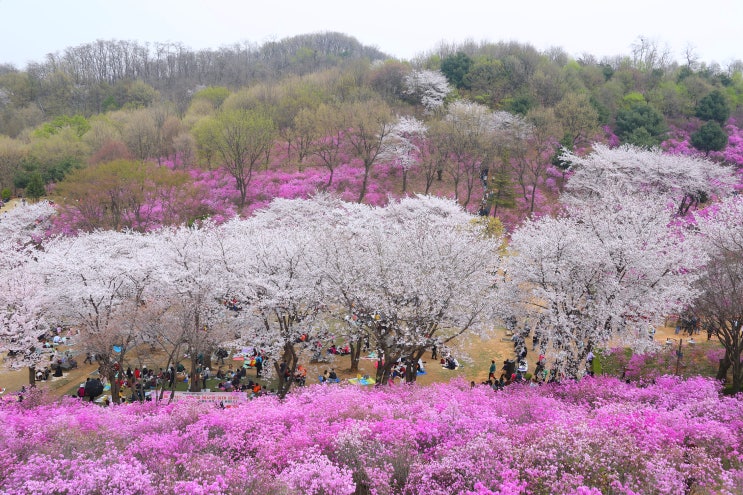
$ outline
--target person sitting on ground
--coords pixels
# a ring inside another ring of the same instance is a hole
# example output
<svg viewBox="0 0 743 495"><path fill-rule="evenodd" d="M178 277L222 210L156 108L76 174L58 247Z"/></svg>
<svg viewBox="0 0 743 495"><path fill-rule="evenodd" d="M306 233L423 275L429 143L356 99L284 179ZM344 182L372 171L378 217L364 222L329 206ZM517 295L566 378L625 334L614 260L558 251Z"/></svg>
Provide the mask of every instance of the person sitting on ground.
<svg viewBox="0 0 743 495"><path fill-rule="evenodd" d="M457 363L455 359L450 355L445 358L444 368L452 370L455 370L457 367Z"/></svg>
<svg viewBox="0 0 743 495"><path fill-rule="evenodd" d="M338 381L338 378L334 368L331 368L330 372L328 376L329 381L336 382Z"/></svg>
<svg viewBox="0 0 743 495"><path fill-rule="evenodd" d="M334 354L332 355L338 354L338 351L335 344L332 344L328 350L326 351L330 354Z"/></svg>
<svg viewBox="0 0 743 495"><path fill-rule="evenodd" d="M417 372L420 374L424 374L426 373L424 365L424 363L420 357L417 364Z"/></svg>
<svg viewBox="0 0 743 495"><path fill-rule="evenodd" d="M302 387L305 383L307 374L307 370L302 365L298 365L295 371L295 373L294 377L297 383Z"/></svg>
<svg viewBox="0 0 743 495"><path fill-rule="evenodd" d="M327 383L329 376L327 368L319 378L320 383Z"/></svg>

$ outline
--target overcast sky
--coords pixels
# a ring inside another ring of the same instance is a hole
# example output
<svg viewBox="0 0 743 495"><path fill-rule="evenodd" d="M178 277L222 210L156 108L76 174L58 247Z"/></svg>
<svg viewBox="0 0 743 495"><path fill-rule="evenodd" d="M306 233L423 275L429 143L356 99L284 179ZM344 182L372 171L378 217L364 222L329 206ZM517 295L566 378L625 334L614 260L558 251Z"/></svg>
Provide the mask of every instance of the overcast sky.
<svg viewBox="0 0 743 495"><path fill-rule="evenodd" d="M691 45L701 61L726 64L743 56L743 0L664 1L658 0L450 0L445 2L441 0L304 0L0 0L0 63L11 63L21 69L30 61L42 61L46 54L99 39L134 40L140 42L181 42L192 49L213 48L245 41L260 44L294 35L327 31L343 32L396 58L410 59L418 54L432 50L441 42L482 41L517 41L531 44L540 50L561 46L573 58L587 52L598 57L630 54L632 43L642 36L669 48L676 60L682 60L685 49Z"/></svg>

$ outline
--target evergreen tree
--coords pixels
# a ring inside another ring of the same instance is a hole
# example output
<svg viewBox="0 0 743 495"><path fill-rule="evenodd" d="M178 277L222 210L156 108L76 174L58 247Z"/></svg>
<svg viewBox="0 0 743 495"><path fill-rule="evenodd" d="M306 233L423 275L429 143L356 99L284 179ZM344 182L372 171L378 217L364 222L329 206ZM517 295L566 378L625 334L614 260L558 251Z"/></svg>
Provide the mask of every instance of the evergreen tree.
<svg viewBox="0 0 743 495"><path fill-rule="evenodd" d="M724 94L720 90L715 90L710 93L701 99L697 105L696 110L696 116L703 120L714 121L722 125L724 125L730 115L730 108Z"/></svg>
<svg viewBox="0 0 743 495"><path fill-rule="evenodd" d="M728 136L718 123L715 121L709 121L702 126L699 130L691 135L691 144L697 149L704 152L708 155L710 151L721 151L728 145Z"/></svg>
<svg viewBox="0 0 743 495"><path fill-rule="evenodd" d="M41 197L46 195L46 192L41 174L39 172L35 172L31 174L31 175L28 183L26 187L26 195L31 199L35 201Z"/></svg>

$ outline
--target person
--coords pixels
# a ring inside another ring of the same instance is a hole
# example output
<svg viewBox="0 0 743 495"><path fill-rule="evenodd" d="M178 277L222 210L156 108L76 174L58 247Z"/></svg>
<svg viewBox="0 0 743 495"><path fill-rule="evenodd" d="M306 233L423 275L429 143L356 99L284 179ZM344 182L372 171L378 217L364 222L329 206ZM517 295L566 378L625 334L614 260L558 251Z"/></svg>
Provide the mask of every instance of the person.
<svg viewBox="0 0 743 495"><path fill-rule="evenodd" d="M331 368L331 370L328 376L329 380L335 382L339 379L338 378L334 368Z"/></svg>
<svg viewBox="0 0 743 495"><path fill-rule="evenodd" d="M457 368L459 364L455 358L454 358L450 355L448 355L445 360L444 368L452 370L458 369Z"/></svg>
<svg viewBox="0 0 743 495"><path fill-rule="evenodd" d="M261 375L263 367L263 356L259 354L255 357L256 378L257 376L257 378L261 377Z"/></svg>
<svg viewBox="0 0 743 495"><path fill-rule="evenodd" d="M210 375L210 370L207 366L202 372L202 388L206 388L207 380L209 379Z"/></svg>
<svg viewBox="0 0 743 495"><path fill-rule="evenodd" d="M219 348L217 351L216 355L218 359L218 364L223 365L224 365L224 360L228 355L227 351L225 349Z"/></svg>
<svg viewBox="0 0 743 495"><path fill-rule="evenodd" d="M495 377L496 367L495 360L491 360L491 364L489 368L489 373L488 380L494 379Z"/></svg>
<svg viewBox="0 0 743 495"><path fill-rule="evenodd" d="M540 359L537 363L535 370L534 378L539 381L543 379L543 374L545 370L545 368L544 359Z"/></svg>
<svg viewBox="0 0 743 495"><path fill-rule="evenodd" d="M515 371L516 369L516 364L514 360L508 359L503 362L503 367L501 368L502 372L501 377L506 377L507 380Z"/></svg>

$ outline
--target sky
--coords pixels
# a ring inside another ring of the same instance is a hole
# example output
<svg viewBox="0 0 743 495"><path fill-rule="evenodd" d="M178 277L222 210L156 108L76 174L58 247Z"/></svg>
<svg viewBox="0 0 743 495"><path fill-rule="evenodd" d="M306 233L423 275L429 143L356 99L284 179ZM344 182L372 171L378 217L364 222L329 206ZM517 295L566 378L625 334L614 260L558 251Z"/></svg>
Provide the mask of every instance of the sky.
<svg viewBox="0 0 743 495"><path fill-rule="evenodd" d="M0 63L11 63L21 70L29 62L42 62L46 54L97 40L132 40L140 42L179 42L192 49L216 48L246 41L258 45L296 35L332 31L347 34L396 58L406 60L433 50L442 43L513 41L530 44L540 51L559 46L575 59L587 53L598 57L631 54L633 44L642 36L669 50L675 60L684 61L684 54L689 47L701 62L726 64L743 58L743 0L678 0L671 2L656 0L430 0L376 0L365 2L357 0L72 0L0 0Z"/></svg>

